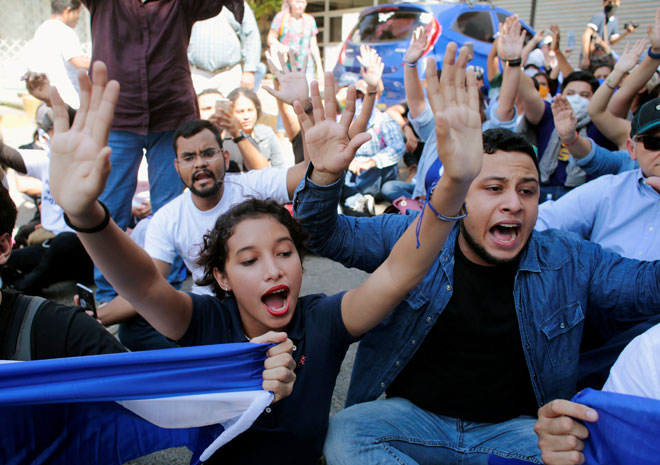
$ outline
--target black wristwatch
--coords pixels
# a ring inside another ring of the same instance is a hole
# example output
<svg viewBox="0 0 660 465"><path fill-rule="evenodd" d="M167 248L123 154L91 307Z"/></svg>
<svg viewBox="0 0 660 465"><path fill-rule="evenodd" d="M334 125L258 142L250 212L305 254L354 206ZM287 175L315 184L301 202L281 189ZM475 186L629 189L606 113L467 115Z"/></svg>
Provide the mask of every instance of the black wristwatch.
<svg viewBox="0 0 660 465"><path fill-rule="evenodd" d="M237 144L241 141L247 138L246 134L241 130L240 133L240 135L235 138L232 139L233 142Z"/></svg>

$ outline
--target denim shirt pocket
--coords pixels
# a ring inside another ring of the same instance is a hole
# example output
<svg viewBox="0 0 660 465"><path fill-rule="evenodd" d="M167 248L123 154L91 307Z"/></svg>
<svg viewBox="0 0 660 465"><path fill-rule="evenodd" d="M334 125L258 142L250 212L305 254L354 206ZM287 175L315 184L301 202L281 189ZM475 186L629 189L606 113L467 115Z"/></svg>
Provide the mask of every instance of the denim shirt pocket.
<svg viewBox="0 0 660 465"><path fill-rule="evenodd" d="M545 342L549 358L553 366L557 366L563 364L574 363L578 358L582 332L582 324L584 320L584 315L579 302L562 307L542 323L541 330L545 337Z"/></svg>

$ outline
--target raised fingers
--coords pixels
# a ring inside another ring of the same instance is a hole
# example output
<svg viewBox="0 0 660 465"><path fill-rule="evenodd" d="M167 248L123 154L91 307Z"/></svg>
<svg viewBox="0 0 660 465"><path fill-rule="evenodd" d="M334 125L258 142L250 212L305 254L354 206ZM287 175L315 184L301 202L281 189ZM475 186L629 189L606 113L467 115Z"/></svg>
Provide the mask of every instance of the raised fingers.
<svg viewBox="0 0 660 465"><path fill-rule="evenodd" d="M274 62L271 53L267 50L265 53L267 59L267 63L270 71L275 75L278 80L281 80L282 73L281 72Z"/></svg>
<svg viewBox="0 0 660 465"><path fill-rule="evenodd" d="M428 97L431 108L434 113L443 110L443 101L439 86L436 63L433 58L429 58L426 60L425 77Z"/></svg>
<svg viewBox="0 0 660 465"><path fill-rule="evenodd" d="M470 49L466 46L462 46L456 63L455 74L455 86L454 91L457 103L460 105L467 103L467 96L465 84L466 80L466 69L467 63L470 59Z"/></svg>
<svg viewBox="0 0 660 465"><path fill-rule="evenodd" d="M336 92L333 74L329 71L325 73L324 80L324 84L325 118L336 122L337 109L336 98Z"/></svg>
<svg viewBox="0 0 660 465"><path fill-rule="evenodd" d="M55 87L50 87L50 98L53 110L54 119L53 124L54 132L57 134L68 131L69 127L69 121L68 112L66 106ZM79 118L77 114L76 119Z"/></svg>
<svg viewBox="0 0 660 465"><path fill-rule="evenodd" d="M318 81L314 81L310 84L311 102L312 100L313 113L315 121L320 122L325 118L324 114L324 110L320 94L319 88Z"/></svg>
<svg viewBox="0 0 660 465"><path fill-rule="evenodd" d="M471 69L466 72L467 99L467 102L469 107L475 111L479 111L480 104L479 89L477 81L476 72Z"/></svg>
<svg viewBox="0 0 660 465"><path fill-rule="evenodd" d="M347 129L350 127L351 122L352 122L356 107L355 103L356 101L356 89L354 84L350 84L347 90L345 107L340 120L340 124Z"/></svg>
<svg viewBox="0 0 660 465"><path fill-rule="evenodd" d="M450 42L446 48L443 61L442 72L440 79L440 89L445 105L448 105L454 102L455 98L454 81L455 80L456 56L457 44L454 42Z"/></svg>

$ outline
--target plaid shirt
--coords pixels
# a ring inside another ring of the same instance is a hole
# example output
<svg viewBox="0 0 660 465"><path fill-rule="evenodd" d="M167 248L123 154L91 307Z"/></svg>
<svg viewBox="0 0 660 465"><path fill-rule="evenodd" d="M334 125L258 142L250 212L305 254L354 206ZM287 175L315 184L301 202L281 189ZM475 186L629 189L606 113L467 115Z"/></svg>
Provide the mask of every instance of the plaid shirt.
<svg viewBox="0 0 660 465"><path fill-rule="evenodd" d="M192 30L190 43L188 49L188 59L193 66L211 72L243 63L243 72L255 72L261 56L261 38L258 26L254 15L248 4L244 2L244 15L242 24L238 23L231 12L225 7L217 17L195 23Z"/></svg>
<svg viewBox="0 0 660 465"><path fill-rule="evenodd" d="M376 163L377 168L385 168L399 163L405 151L405 144L402 132L398 124L387 113L374 109L374 111L368 125L367 132L372 136L371 140L362 145L356 153L356 157L364 157L373 159Z"/></svg>

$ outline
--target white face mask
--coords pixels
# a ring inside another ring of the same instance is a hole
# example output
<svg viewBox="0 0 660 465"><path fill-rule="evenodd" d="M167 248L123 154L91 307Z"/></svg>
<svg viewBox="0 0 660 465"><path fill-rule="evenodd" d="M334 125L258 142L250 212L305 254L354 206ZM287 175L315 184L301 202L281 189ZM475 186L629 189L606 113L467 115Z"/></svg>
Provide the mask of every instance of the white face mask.
<svg viewBox="0 0 660 465"><path fill-rule="evenodd" d="M585 113L589 104L589 100L583 97L578 94L574 94L566 97L573 110L577 114L581 114Z"/></svg>

